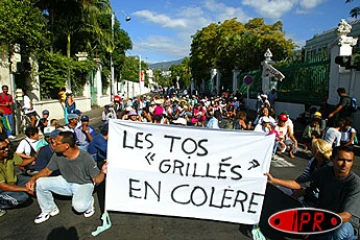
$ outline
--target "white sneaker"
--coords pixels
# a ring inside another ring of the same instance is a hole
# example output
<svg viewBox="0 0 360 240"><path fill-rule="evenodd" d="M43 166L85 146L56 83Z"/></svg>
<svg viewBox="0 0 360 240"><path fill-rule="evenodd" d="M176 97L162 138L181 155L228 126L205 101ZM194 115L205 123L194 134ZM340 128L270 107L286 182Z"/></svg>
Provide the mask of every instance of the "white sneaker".
<svg viewBox="0 0 360 240"><path fill-rule="evenodd" d="M6 214L6 210L0 209L0 217L4 216Z"/></svg>
<svg viewBox="0 0 360 240"><path fill-rule="evenodd" d="M15 139L16 137L12 135L9 135L8 138L11 139Z"/></svg>
<svg viewBox="0 0 360 240"><path fill-rule="evenodd" d="M35 218L34 223L39 224L46 221L51 217L49 216L54 216L58 215L60 211L59 210L57 207L49 213L42 213Z"/></svg>
<svg viewBox="0 0 360 240"><path fill-rule="evenodd" d="M94 216L95 210L94 203L94 199L92 196L92 203L90 208L85 212L84 213L84 217L88 218L92 216L93 214Z"/></svg>

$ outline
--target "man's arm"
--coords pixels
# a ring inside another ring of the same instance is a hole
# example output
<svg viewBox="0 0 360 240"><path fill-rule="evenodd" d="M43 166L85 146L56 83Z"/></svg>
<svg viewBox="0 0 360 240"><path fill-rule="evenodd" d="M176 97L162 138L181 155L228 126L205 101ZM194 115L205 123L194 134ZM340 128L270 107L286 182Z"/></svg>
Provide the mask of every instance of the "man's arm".
<svg viewBox="0 0 360 240"><path fill-rule="evenodd" d="M12 184L8 184L4 182L0 183L0 190L4 191L5 192L25 192L32 193L25 187L24 187Z"/></svg>
<svg viewBox="0 0 360 240"><path fill-rule="evenodd" d="M107 168L108 162L105 162L103 165L101 170L99 174L97 175L92 179L95 184L99 184L104 181L106 173L107 173Z"/></svg>
<svg viewBox="0 0 360 240"><path fill-rule="evenodd" d="M268 182L273 184L285 187L290 189L294 189L297 190L302 189L301 185L294 180L287 180L275 178L269 173L264 174L268 177Z"/></svg>
<svg viewBox="0 0 360 240"><path fill-rule="evenodd" d="M26 187L28 191L32 191L33 193L34 189L35 183L38 178L42 177L46 177L50 175L53 171L47 168L45 168L40 171L34 176L30 178L28 182L26 183Z"/></svg>
<svg viewBox="0 0 360 240"><path fill-rule="evenodd" d="M328 118L332 118L335 114L341 111L343 107L342 105L339 105L333 112L328 115Z"/></svg>
<svg viewBox="0 0 360 240"><path fill-rule="evenodd" d="M338 213L338 214L341 218L343 222L349 222L352 216L353 215L348 212L340 212L342 213Z"/></svg>

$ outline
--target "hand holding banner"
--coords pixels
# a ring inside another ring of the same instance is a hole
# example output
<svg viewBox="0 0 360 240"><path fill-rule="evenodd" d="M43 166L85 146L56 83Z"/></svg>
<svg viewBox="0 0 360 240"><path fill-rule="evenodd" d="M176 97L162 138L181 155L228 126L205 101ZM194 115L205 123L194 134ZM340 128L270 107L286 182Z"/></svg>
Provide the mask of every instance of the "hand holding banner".
<svg viewBox="0 0 360 240"><path fill-rule="evenodd" d="M174 216L209 219L249 224L259 223L267 179L263 174L269 171L270 162L274 140L274 136L266 136L262 134L251 132L227 131L131 122L111 119L109 127L108 158L109 164L108 168L106 192L106 210Z"/></svg>

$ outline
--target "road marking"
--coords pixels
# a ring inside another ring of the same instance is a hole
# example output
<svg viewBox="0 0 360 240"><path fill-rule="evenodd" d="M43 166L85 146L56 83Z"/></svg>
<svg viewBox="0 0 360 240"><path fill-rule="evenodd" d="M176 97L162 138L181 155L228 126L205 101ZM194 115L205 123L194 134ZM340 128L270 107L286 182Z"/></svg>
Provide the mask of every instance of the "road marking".
<svg viewBox="0 0 360 240"><path fill-rule="evenodd" d="M283 158L279 156L275 155L274 155L273 159L271 161L271 166L274 167L282 168L287 167L295 167L295 165L287 161Z"/></svg>

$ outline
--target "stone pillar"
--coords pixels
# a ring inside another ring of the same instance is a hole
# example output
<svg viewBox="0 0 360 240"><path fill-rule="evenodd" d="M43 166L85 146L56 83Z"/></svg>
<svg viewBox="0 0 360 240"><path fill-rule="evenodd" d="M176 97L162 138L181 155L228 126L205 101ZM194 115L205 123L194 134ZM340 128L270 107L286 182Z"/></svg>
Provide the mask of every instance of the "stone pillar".
<svg viewBox="0 0 360 240"><path fill-rule="evenodd" d="M338 56L351 56L353 47L357 42L357 38L346 36L351 32L352 26L342 19L335 31L336 35L338 36L331 48L330 74L329 85L329 96L328 103L334 105L338 104L339 98L336 90L340 87L344 87L348 95L352 96L354 92L355 78L355 70L347 70L335 63L335 58Z"/></svg>
<svg viewBox="0 0 360 240"><path fill-rule="evenodd" d="M217 94L219 94L219 90L221 81L221 74L218 70L217 72L216 79L216 86Z"/></svg>
<svg viewBox="0 0 360 240"><path fill-rule="evenodd" d="M93 59L96 61L97 65L97 67L94 79L94 86L96 87L97 91L96 96L98 106L99 105L101 105L102 87L102 80L101 76L102 68L101 60L99 59Z"/></svg>
<svg viewBox="0 0 360 240"><path fill-rule="evenodd" d="M82 95L86 97L91 97L91 91L90 87L91 89L89 78L84 85L83 88L83 93ZM88 54L87 52L78 52L78 53L74 55L77 57L78 61L83 61L87 60Z"/></svg>
<svg viewBox="0 0 360 240"><path fill-rule="evenodd" d="M273 56L270 50L271 49L267 49L267 50L264 55L265 59L262 63L263 67L262 82L262 91L266 94L268 94L270 90L270 77L267 73L266 75L267 69L267 65L271 65L274 63L272 59L270 58Z"/></svg>
<svg viewBox="0 0 360 240"><path fill-rule="evenodd" d="M214 85L214 79L217 74L217 69L213 68L212 70L211 68L210 75L210 90L212 93L212 89L213 90L215 86ZM204 91L205 89L205 84L204 86Z"/></svg>
<svg viewBox="0 0 360 240"><path fill-rule="evenodd" d="M238 77L240 73L240 71L235 69L231 72L233 72L233 82L232 89L234 93L238 88Z"/></svg>

